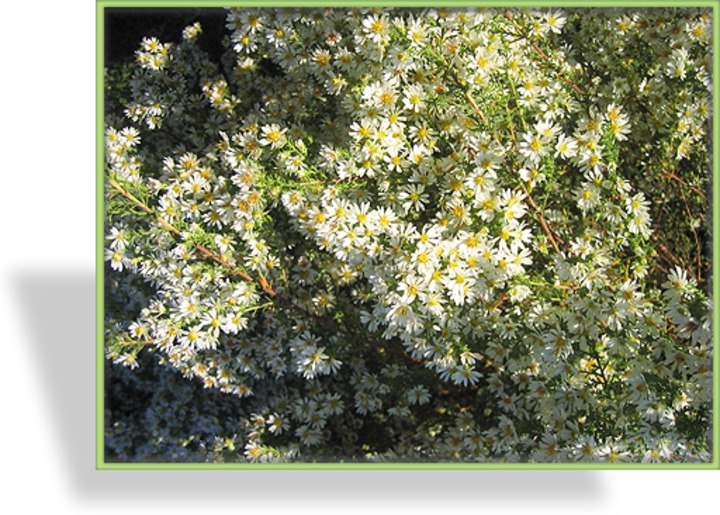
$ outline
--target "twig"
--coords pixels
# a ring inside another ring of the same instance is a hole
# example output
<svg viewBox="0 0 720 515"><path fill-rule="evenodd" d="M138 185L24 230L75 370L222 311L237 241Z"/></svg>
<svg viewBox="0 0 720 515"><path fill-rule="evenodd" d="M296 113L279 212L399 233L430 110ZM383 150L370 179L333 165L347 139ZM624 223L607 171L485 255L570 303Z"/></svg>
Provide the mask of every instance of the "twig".
<svg viewBox="0 0 720 515"><path fill-rule="evenodd" d="M130 346L131 345L147 345L154 344L156 340L152 339L148 339L150 340L142 341L122 341L116 342L116 345Z"/></svg>
<svg viewBox="0 0 720 515"><path fill-rule="evenodd" d="M468 101L473 108L476 113L487 126L487 122L488 123L486 118L472 97L469 91L465 90L465 96Z"/></svg>
<svg viewBox="0 0 720 515"><path fill-rule="evenodd" d="M697 232L691 224L690 228L696 245L697 264L696 279L698 284L702 283L701 282L702 256L702 251ZM681 191L680 194L688 219L692 220L692 215L689 208L684 194Z"/></svg>
<svg viewBox="0 0 720 515"><path fill-rule="evenodd" d="M565 242L558 236L553 236L553 233L542 215L541 211L536 204L518 173L512 166L511 169L517 178L520 185L527 198L528 202L535 213L537 219L556 253L560 254L561 252L556 240L556 238L561 242L563 246L566 246ZM472 149L468 149L472 156L476 154Z"/></svg>
<svg viewBox="0 0 720 515"><path fill-rule="evenodd" d="M491 308L491 311L494 311L498 309L502 304L507 297L507 292L503 292L501 296L499 298Z"/></svg>
<svg viewBox="0 0 720 515"><path fill-rule="evenodd" d="M707 200L706 195L702 191L686 182L686 181L669 171L661 170L662 175L670 180L674 180L682 184L700 196L703 200Z"/></svg>
<svg viewBox="0 0 720 515"><path fill-rule="evenodd" d="M116 191L134 203L138 207L148 214L150 215L154 215L153 211L141 201L128 192L114 180L109 178L107 180L109 185L113 187ZM179 230L160 217L155 217L157 221L167 229L180 237L183 234Z"/></svg>
<svg viewBox="0 0 720 515"><path fill-rule="evenodd" d="M473 98L469 91L470 90L465 89L465 84L463 83L455 72L450 70L448 65L444 58L442 59L447 69L446 72L453 80L458 86L464 89L464 95L476 113L485 125L489 124L487 119Z"/></svg>
<svg viewBox="0 0 720 515"><path fill-rule="evenodd" d="M530 42L530 38L520 25L518 25L510 14L507 11L504 15L504 17L511 22L522 37ZM582 95L587 94L579 86L569 79L560 71L556 70L560 78L569 85L577 92ZM553 66L556 66L544 51L535 43L531 42L531 44L535 51L549 64Z"/></svg>
<svg viewBox="0 0 720 515"><path fill-rule="evenodd" d="M659 250L658 255L659 260L654 263L654 266L658 268L662 272L667 275L668 271L668 268L666 268L660 264L660 260L670 265L679 265L680 262L676 256L662 243L658 241L657 237L655 232L651 233L651 238L654 242Z"/></svg>
<svg viewBox="0 0 720 515"><path fill-rule="evenodd" d="M528 202L534 211L537 219L556 253L560 254L560 250L555 238L557 238L565 247L565 242L558 236L554 237L552 231L545 220L540 210L534 201L527 188L516 170L511 167L511 169L516 176L527 198Z"/></svg>

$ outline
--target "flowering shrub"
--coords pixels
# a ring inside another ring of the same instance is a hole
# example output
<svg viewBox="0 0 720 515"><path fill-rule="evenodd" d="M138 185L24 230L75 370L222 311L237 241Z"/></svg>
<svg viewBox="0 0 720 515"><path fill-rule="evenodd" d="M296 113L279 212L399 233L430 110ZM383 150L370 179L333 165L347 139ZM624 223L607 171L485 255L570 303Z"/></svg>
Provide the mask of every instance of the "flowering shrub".
<svg viewBox="0 0 720 515"><path fill-rule="evenodd" d="M226 53L213 60L201 49L202 26L188 25L177 44L144 38L122 104L109 95L106 110L106 255L107 452L114 460L371 461L693 462L711 460L712 342L706 209L710 173L711 23L708 9L605 10L233 9L227 12Z"/></svg>

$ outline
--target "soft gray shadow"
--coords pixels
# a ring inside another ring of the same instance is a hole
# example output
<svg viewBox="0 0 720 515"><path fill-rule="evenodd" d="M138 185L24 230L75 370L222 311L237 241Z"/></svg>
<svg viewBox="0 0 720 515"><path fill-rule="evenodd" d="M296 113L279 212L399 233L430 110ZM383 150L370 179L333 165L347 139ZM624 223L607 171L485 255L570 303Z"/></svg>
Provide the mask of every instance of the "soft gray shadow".
<svg viewBox="0 0 720 515"><path fill-rule="evenodd" d="M95 320L95 278L92 270L85 273L19 273L15 275L14 286L32 342L33 358L39 369L38 377L46 394L45 403L55 427L50 428L64 461L64 476L72 493L81 501L92 502L98 500L127 501L131 499L147 503L165 503L168 499L206 506L209 500L272 500L293 502L326 500L333 503L357 499L391 505L408 502L448 507L457 502L492 500L520 500L530 508L541 502L551 502L556 505L601 499L604 490L601 472L584 470L520 471L509 470L491 471L467 470L433 471L424 470L274 471L268 470L212 471L123 471L95 470L95 413Z"/></svg>

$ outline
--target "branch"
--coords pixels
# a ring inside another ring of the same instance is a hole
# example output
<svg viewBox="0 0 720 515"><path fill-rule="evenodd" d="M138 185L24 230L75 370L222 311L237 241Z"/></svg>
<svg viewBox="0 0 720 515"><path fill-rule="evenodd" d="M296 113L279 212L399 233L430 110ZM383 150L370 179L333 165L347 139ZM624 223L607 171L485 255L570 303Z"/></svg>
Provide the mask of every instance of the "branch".
<svg viewBox="0 0 720 515"><path fill-rule="evenodd" d="M142 341L137 340L127 341L122 341L116 342L116 345L130 346L135 345L147 345L154 344L156 340L152 339L148 339L150 340Z"/></svg>
<svg viewBox="0 0 720 515"><path fill-rule="evenodd" d="M537 219L548 238L556 253L560 254L561 252L550 228L542 215L541 211L537 206L530 194L522 179L520 177L518 172L514 168L510 168L517 177L520 184L527 198L528 202L534 211ZM565 245L564 241L558 236L557 238Z"/></svg>
<svg viewBox="0 0 720 515"><path fill-rule="evenodd" d="M197 244L193 247L206 257L216 262L229 270L234 274L248 282L259 284L262 290L268 295L273 298L277 298L278 294L271 288L265 280L257 281L240 269L231 265L220 257L202 245ZM165 228L174 234L181 237L183 233L178 229L161 217L155 215L152 209L123 188L119 183L108 177L108 184L142 210L153 217L159 223ZM305 310L303 310L287 299L278 299L290 304L299 310L305 312Z"/></svg>
<svg viewBox="0 0 720 515"><path fill-rule="evenodd" d="M561 242L563 246L566 246L565 242L557 235L554 236L552 231L545 220L541 212L524 183L520 177L518 172L512 167L510 168L518 180L527 198L528 202L535 213L536 217L547 237L550 243L557 254L562 253L557 243L556 238ZM472 156L476 154L472 149L468 149Z"/></svg>
<svg viewBox="0 0 720 515"><path fill-rule="evenodd" d="M707 200L706 195L702 191L695 187L691 185L681 178L677 176L673 173L669 171L661 170L662 175L670 180L674 180L682 184L700 196L703 200Z"/></svg>
<svg viewBox="0 0 720 515"><path fill-rule="evenodd" d="M702 260L702 248L698 237L697 232L691 224L690 227L695 243L696 249L696 259L697 263L696 278L697 283L700 284L701 282ZM684 208L689 220L692 220L692 215L689 208L684 194L681 191L680 194L683 204Z"/></svg>
<svg viewBox="0 0 720 515"><path fill-rule="evenodd" d="M248 282L258 284L262 291L275 302L279 303L309 318L334 334L341 334L356 341L364 341L376 348L388 350L401 355L406 359L413 361L408 354L392 347L387 347L367 337L358 337L334 321L323 318L302 308L289 299L277 293L262 276L259 281L253 278L245 272L229 263L202 245L197 244L193 247L207 258L221 265L235 275ZM119 183L108 177L108 184L146 213L150 215L165 228L176 235L182 237L182 232L164 219L155 215L152 209L123 188ZM120 345L134 345L139 343L132 341L119 342ZM153 343L151 339L148 344Z"/></svg>
<svg viewBox="0 0 720 515"><path fill-rule="evenodd" d="M469 91L465 91L465 96L477 114L486 125L487 125L488 122L486 118L475 102L471 95Z"/></svg>
<svg viewBox="0 0 720 515"><path fill-rule="evenodd" d="M510 13L506 12L503 16L512 23L515 28L523 38L529 41L535 51L549 64L554 67L556 66L548 56L537 44L530 41L530 38L520 25L516 23ZM560 71L556 70L560 78L577 92L582 95L587 94L579 86L569 79Z"/></svg>
<svg viewBox="0 0 720 515"><path fill-rule="evenodd" d="M681 265L681 261L667 248L667 246L657 240L654 232L651 237L656 243L659 250L661 250L665 260L675 265Z"/></svg>

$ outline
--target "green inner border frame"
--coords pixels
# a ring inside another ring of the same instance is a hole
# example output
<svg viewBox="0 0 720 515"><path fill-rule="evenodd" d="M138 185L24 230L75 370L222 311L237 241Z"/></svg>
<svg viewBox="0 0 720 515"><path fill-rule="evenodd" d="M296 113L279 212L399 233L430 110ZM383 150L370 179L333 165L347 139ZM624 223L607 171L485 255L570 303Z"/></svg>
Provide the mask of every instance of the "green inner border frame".
<svg viewBox="0 0 720 515"><path fill-rule="evenodd" d="M592 463L476 463L289 463L238 463L234 464L222 463L105 463L104 456L104 261L103 255L104 233L104 18L106 8L141 8L284 7L437 7L438 3L425 0L335 0L331 2L306 0L272 0L268 1L246 0L97 0L96 7L96 265L96 470L103 470L374 470L604 470L720 470L720 354L719 349L720 337L716 326L713 332L714 355L713 360L713 461L709 463L673 464L626 463L618 464ZM443 8L480 7L634 7L641 8L664 7L699 7L712 9L713 31L713 123L712 228L720 227L720 208L717 203L720 198L720 129L717 116L720 111L720 98L717 78L720 70L720 53L717 49L720 38L720 3L714 0L679 1L665 0L636 0L630 3L626 0L520 0L516 2L488 0L455 0L442 4ZM720 255L720 239L714 237L712 243L713 269ZM720 283L717 276L713 276L712 299L720 299ZM720 310L717 303L713 303L713 321L717 321Z"/></svg>

